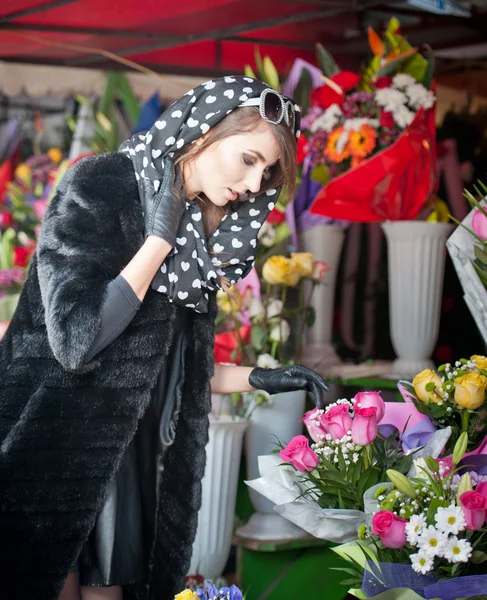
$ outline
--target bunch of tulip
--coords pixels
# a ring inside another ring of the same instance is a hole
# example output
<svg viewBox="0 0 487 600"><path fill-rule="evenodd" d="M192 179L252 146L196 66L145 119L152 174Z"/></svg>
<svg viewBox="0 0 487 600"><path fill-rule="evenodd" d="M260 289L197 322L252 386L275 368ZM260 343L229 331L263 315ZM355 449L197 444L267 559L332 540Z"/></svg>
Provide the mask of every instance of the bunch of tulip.
<svg viewBox="0 0 487 600"><path fill-rule="evenodd" d="M427 369L416 375L412 382L412 386L404 385L410 391L413 400L419 411L428 416L437 427L441 428L449 425L453 428L452 443L456 441L462 432L468 433L469 439L469 450L476 449L485 437L487 432L487 412L485 405L487 386L487 358L480 355L473 355L468 360L463 358L452 364L448 363L441 365L437 372Z"/></svg>
<svg viewBox="0 0 487 600"><path fill-rule="evenodd" d="M385 405L379 392L360 392L352 400L342 399L324 409L314 409L306 413L303 421L313 442L310 444L307 437L301 435L293 438L280 452L280 457L302 474L303 479L309 483L307 494L323 508L364 509L363 495L366 490L384 480L386 470L394 466L406 474L412 463L413 455L405 456L398 441L398 433L395 429L387 439L380 435L378 426L384 415Z"/></svg>

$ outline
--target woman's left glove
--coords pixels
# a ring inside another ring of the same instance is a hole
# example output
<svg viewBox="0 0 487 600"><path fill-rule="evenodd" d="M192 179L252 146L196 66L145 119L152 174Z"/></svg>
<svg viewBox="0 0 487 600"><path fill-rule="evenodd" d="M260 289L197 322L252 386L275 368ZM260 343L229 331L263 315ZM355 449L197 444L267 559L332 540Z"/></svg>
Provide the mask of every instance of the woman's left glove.
<svg viewBox="0 0 487 600"><path fill-rule="evenodd" d="M288 367L275 369L254 368L249 375L249 383L253 388L262 390L270 394L299 390L305 390L312 393L316 407L322 408L324 404L322 396L324 392L328 392L330 388L324 379L316 372L306 367L299 365L293 365Z"/></svg>

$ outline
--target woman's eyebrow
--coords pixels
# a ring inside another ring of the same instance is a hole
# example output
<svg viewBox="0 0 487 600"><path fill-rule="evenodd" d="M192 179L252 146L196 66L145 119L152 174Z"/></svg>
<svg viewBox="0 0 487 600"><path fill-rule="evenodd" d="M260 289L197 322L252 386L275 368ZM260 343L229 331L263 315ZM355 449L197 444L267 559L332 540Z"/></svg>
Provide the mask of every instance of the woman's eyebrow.
<svg viewBox="0 0 487 600"><path fill-rule="evenodd" d="M265 163L267 163L267 161L263 155L258 151L251 149L247 149L248 152L251 152L255 154L259 159L261 161ZM278 160L273 163L274 164L268 165L271 167L278 163L279 158Z"/></svg>

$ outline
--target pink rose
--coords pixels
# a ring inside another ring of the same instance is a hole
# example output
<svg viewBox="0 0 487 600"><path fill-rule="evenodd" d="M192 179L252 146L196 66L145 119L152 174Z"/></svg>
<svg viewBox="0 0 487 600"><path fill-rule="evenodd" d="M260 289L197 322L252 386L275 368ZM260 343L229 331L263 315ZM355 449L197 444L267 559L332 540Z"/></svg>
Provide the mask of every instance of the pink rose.
<svg viewBox="0 0 487 600"><path fill-rule="evenodd" d="M486 500L486 508L487 506L487 481L485 481L480 483L476 486L476 487L475 491L483 496Z"/></svg>
<svg viewBox="0 0 487 600"><path fill-rule="evenodd" d="M358 405L360 408L377 407L377 413L376 417L378 423L380 423L385 413L385 404L383 400L380 395L380 392L370 391L372 392L360 392L356 394L353 401L354 407Z"/></svg>
<svg viewBox="0 0 487 600"><path fill-rule="evenodd" d="M327 432L321 424L321 418L320 409L316 408L307 412L306 412L304 417L301 421L305 424L312 440L316 442L322 441Z"/></svg>
<svg viewBox="0 0 487 600"><path fill-rule="evenodd" d="M487 218L481 210L477 209L474 213L472 220L472 227L475 233L482 239L487 240Z"/></svg>
<svg viewBox="0 0 487 600"><path fill-rule="evenodd" d="M326 411L321 420L322 425L326 430L335 440L339 440L345 436L351 430L352 424L352 419L349 413L349 406L345 404L341 404L332 407Z"/></svg>
<svg viewBox="0 0 487 600"><path fill-rule="evenodd" d="M397 549L403 547L407 542L405 527L406 529L407 520L398 517L390 511L382 510L373 515L372 522L372 533L376 535L380 536L381 541L387 548Z"/></svg>
<svg viewBox="0 0 487 600"><path fill-rule="evenodd" d="M298 471L312 471L318 465L319 459L317 455L313 450L309 448L309 443L307 438L303 435L299 435L294 437L280 453L280 457L286 462L291 463Z"/></svg>
<svg viewBox="0 0 487 600"><path fill-rule="evenodd" d="M377 436L378 427L377 426L377 412L378 410L376 406L371 406L364 408L355 406L354 411L355 415L352 424L352 439L355 444L362 446L366 446L372 443Z"/></svg>
<svg viewBox="0 0 487 600"><path fill-rule="evenodd" d="M471 530L474 531L480 529L486 521L487 505L487 500L482 494L476 491L467 491L462 493L459 499L462 506L462 508L467 524L467 530Z"/></svg>

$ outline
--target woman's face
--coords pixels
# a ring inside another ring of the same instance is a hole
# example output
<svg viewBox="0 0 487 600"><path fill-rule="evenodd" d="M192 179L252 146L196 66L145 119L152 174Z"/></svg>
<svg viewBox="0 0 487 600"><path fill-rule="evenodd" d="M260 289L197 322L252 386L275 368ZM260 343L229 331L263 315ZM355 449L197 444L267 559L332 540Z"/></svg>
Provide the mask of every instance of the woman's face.
<svg viewBox="0 0 487 600"><path fill-rule="evenodd" d="M213 203L218 206L224 206L230 201L236 200L238 195L248 191L254 194L259 191L262 179L266 171L279 160L279 147L270 128L272 125L263 122L261 126L252 132L231 136L209 146L188 165L189 171L186 181L186 188L189 195L194 195L202 193Z"/></svg>

